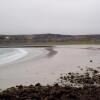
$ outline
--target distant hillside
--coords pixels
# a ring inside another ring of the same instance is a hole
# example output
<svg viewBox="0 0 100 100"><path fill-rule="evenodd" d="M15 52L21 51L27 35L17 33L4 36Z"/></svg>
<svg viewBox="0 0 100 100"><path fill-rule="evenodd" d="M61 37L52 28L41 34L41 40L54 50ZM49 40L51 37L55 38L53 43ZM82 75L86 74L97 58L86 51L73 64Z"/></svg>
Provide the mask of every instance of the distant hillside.
<svg viewBox="0 0 100 100"><path fill-rule="evenodd" d="M47 44L83 44L81 43L85 44L89 43L87 44L99 44L100 42L100 35L69 35L53 34L35 34L33 35L0 35L0 45L6 45L8 44L10 45L17 44L15 45L19 44L17 45L21 44L24 45L22 44L26 45L24 44L28 45Z"/></svg>

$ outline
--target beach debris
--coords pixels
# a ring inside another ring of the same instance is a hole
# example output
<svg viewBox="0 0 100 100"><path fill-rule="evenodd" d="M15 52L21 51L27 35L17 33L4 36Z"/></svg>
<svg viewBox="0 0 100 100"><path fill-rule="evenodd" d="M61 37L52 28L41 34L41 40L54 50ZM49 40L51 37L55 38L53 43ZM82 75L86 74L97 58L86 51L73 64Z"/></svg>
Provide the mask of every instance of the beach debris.
<svg viewBox="0 0 100 100"><path fill-rule="evenodd" d="M93 62L93 60L90 60L90 62Z"/></svg>
<svg viewBox="0 0 100 100"><path fill-rule="evenodd" d="M61 74L60 80L61 84L58 82L57 82L53 85L49 85L43 86L39 83L35 84L37 85L33 85L25 86L21 85L14 87L9 88L1 92L0 93L0 100L100 100L100 72L98 70L91 68L87 68L85 72L83 73L78 73L70 72L66 74ZM67 83L70 82L70 84Z"/></svg>

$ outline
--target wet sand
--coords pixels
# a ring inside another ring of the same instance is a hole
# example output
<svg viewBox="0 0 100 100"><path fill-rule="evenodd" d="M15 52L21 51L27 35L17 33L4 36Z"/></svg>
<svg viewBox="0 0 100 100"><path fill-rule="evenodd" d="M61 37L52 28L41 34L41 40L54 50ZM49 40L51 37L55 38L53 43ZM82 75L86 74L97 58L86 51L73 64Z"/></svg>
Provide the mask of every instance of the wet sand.
<svg viewBox="0 0 100 100"><path fill-rule="evenodd" d="M64 74L66 75L61 75L60 79L59 77L59 82L56 82L56 83L52 85L48 85L44 86L39 83L38 83L34 85L25 86L21 85L17 85L16 87L11 87L5 90L0 92L0 100L100 100L100 69L96 68L98 69L96 70L92 68L87 68L84 73L80 74L81 73L75 73L71 72Z"/></svg>
<svg viewBox="0 0 100 100"><path fill-rule="evenodd" d="M84 49L91 46L76 46L70 45L72 46L59 46L46 48L47 52L45 54L41 55L39 55L34 58L33 55L32 51L30 52L28 56L27 56L23 59L21 59L18 61L8 64L1 66L0 67L0 88L5 89L9 87L18 85L19 84L27 85L34 84L39 82L44 85L49 84L50 84L54 83L62 73L66 73L74 71L74 72L78 71L77 72L81 70L79 68L80 66L84 68L87 66L92 67L99 67L100 65L100 50L98 49ZM94 48L100 48L99 44L98 46L92 46ZM92 58L93 62L91 63L90 61ZM44 50L43 52L45 52Z"/></svg>

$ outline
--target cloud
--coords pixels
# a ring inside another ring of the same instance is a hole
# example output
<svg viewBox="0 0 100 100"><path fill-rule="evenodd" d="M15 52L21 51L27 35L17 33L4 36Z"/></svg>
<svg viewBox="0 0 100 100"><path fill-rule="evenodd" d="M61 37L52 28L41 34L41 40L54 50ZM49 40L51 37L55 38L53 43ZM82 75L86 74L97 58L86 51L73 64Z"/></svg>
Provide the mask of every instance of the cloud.
<svg viewBox="0 0 100 100"><path fill-rule="evenodd" d="M27 34L44 33L48 32L57 33L63 33L68 34L72 33L75 34L79 34L83 33L85 34L89 33L96 34L100 32L100 27L99 29L100 23L100 1L98 0L0 0L0 34Z"/></svg>

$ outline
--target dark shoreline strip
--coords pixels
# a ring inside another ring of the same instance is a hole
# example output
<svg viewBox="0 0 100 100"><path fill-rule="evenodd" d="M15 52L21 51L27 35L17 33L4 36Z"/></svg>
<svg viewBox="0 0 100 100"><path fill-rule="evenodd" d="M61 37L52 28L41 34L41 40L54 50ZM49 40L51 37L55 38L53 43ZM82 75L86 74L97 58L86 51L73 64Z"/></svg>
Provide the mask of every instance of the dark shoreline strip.
<svg viewBox="0 0 100 100"><path fill-rule="evenodd" d="M13 46L15 45L11 46L13 45L6 45L8 46L3 45L5 46L0 46L0 48L30 48L35 47L39 48L44 47L52 47L52 45L17 45Z"/></svg>

